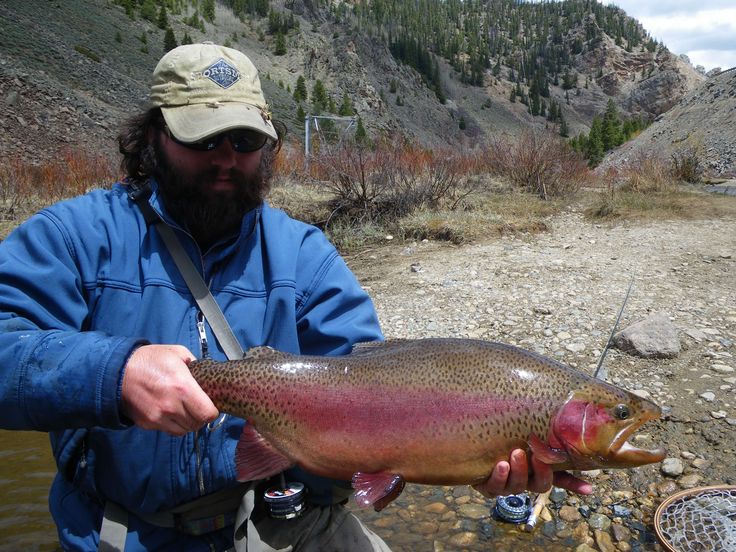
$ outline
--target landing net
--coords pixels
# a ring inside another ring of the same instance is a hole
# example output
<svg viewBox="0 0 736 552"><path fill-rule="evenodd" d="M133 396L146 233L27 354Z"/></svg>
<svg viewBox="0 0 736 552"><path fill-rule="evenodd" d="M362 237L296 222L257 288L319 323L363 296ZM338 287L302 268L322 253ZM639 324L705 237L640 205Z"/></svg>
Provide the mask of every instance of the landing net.
<svg viewBox="0 0 736 552"><path fill-rule="evenodd" d="M714 486L687 490L668 497L657 509L654 520L656 533L661 543L671 552L736 552L736 486Z"/></svg>

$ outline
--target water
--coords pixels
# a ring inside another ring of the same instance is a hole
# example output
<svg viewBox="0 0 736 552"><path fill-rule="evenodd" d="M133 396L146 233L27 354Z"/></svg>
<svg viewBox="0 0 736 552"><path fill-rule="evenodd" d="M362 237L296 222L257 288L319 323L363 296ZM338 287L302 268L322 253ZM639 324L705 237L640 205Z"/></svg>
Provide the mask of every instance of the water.
<svg viewBox="0 0 736 552"><path fill-rule="evenodd" d="M0 430L0 551L58 551L58 544L55 526L48 511L48 490L56 472L47 434L35 432L14 432Z"/></svg>
<svg viewBox="0 0 736 552"><path fill-rule="evenodd" d="M495 522L489 517L493 501L485 502L476 494L471 502L468 490L409 485L396 502L380 513L351 507L363 521L386 540L394 552L477 551L493 549L499 551L515 551L521 545L529 552L554 552L574 549L577 542L546 538L540 526L533 534L522 533L518 527L500 522ZM0 430L0 552L22 551L53 552L59 550L55 526L48 511L47 496L55 471L47 434L38 432L14 432ZM470 514L464 512L470 502L476 503Z"/></svg>

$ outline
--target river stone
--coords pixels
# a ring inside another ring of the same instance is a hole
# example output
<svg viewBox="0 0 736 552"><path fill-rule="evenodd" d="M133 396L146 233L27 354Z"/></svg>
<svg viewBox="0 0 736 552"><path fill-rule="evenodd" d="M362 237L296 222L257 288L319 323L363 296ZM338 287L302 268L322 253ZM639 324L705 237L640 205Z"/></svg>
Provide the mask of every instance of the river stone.
<svg viewBox="0 0 736 552"><path fill-rule="evenodd" d="M422 535L432 535L438 532L439 528L439 524L434 521L425 521L417 524L413 527L413 530Z"/></svg>
<svg viewBox="0 0 736 552"><path fill-rule="evenodd" d="M596 530L594 533L596 543L601 552L615 552L616 549L612 541L610 534L606 531Z"/></svg>
<svg viewBox="0 0 736 552"><path fill-rule="evenodd" d="M672 325L667 314L661 312L657 312L617 333L614 337L615 346L626 353L647 358L671 358L680 353L680 343L676 328Z"/></svg>
<svg viewBox="0 0 736 552"><path fill-rule="evenodd" d="M684 476L678 480L680 486L685 489L693 488L697 486L700 482L701 476L697 474L691 474Z"/></svg>
<svg viewBox="0 0 736 552"><path fill-rule="evenodd" d="M592 548L588 545L583 543L579 545L579 546L575 548L575 552L598 552L593 548Z"/></svg>
<svg viewBox="0 0 736 552"><path fill-rule="evenodd" d="M611 524L611 520L607 516L597 513L593 513L590 517L588 521L589 526L595 530L607 530Z"/></svg>
<svg viewBox="0 0 736 552"><path fill-rule="evenodd" d="M580 520L582 517L580 512L574 506L565 505L560 508L559 514L559 518L567 522L572 522Z"/></svg>
<svg viewBox="0 0 736 552"><path fill-rule="evenodd" d="M684 467L682 461L678 458L665 458L660 468L661 472L665 475L671 477L676 477L680 476L684 472Z"/></svg>
<svg viewBox="0 0 736 552"><path fill-rule="evenodd" d="M473 519L481 519L490 516L490 510L487 506L478 504L468 503L460 506L457 510L458 514L463 517Z"/></svg>
<svg viewBox="0 0 736 552"><path fill-rule="evenodd" d="M617 542L628 542L631 538L631 531L625 526L621 524L615 523L611 525L612 535Z"/></svg>
<svg viewBox="0 0 736 552"><path fill-rule="evenodd" d="M554 486L549 496L549 498L552 502L556 504L560 504L566 500L567 496L567 492L563 489Z"/></svg>
<svg viewBox="0 0 736 552"><path fill-rule="evenodd" d="M443 514L448 511L448 507L445 503L441 502L434 502L424 507L424 511L431 514Z"/></svg>
<svg viewBox="0 0 736 552"><path fill-rule="evenodd" d="M715 395L713 392L709 391L701 394L700 395L701 398L708 402L713 402L715 399Z"/></svg>
<svg viewBox="0 0 736 552"><path fill-rule="evenodd" d="M467 531L465 532L457 533L453 535L447 540L447 544L453 548L453 549L467 547L474 544L478 541L478 537L476 533Z"/></svg>

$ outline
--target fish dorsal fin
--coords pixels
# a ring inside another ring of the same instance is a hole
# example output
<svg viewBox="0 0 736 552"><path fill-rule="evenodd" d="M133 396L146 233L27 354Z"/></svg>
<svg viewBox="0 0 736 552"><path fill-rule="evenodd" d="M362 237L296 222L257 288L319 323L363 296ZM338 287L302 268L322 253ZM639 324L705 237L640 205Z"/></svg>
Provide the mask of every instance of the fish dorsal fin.
<svg viewBox="0 0 736 552"><path fill-rule="evenodd" d="M246 359L257 359L271 357L278 353L278 351L268 346L257 346L251 348L246 351L243 358Z"/></svg>
<svg viewBox="0 0 736 552"><path fill-rule="evenodd" d="M393 339L385 341L381 341L361 342L354 345L351 352L351 355L359 355L374 352L390 350L397 346L413 341L409 339Z"/></svg>

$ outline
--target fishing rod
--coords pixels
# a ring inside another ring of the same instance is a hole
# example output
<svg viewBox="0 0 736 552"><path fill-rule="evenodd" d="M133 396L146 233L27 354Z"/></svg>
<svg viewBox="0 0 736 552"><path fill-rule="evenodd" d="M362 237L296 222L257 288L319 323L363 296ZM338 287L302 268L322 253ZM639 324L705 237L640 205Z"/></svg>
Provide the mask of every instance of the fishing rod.
<svg viewBox="0 0 736 552"><path fill-rule="evenodd" d="M606 375L607 375L605 371L599 376L605 357L611 345L626 305L633 285L634 279L632 274L624 300L608 339L593 375L594 378L605 379Z"/></svg>

